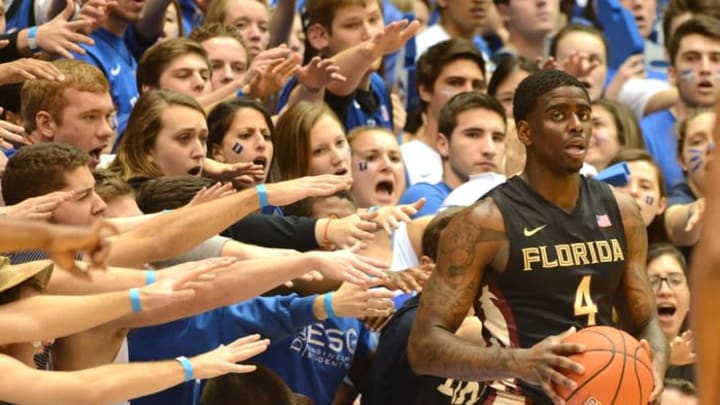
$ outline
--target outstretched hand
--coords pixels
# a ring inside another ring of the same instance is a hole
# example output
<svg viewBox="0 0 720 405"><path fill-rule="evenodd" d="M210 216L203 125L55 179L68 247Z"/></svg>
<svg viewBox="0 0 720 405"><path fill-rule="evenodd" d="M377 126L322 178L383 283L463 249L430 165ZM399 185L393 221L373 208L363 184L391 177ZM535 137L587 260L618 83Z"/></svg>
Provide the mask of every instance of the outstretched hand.
<svg viewBox="0 0 720 405"><path fill-rule="evenodd" d="M365 213L363 214L353 214L342 218L334 219L329 219L330 223L327 226L327 236L332 245L342 248L347 248L352 246L359 241L362 242L373 240L375 236L373 233L377 228L377 224L372 221L377 213Z"/></svg>
<svg viewBox="0 0 720 405"><path fill-rule="evenodd" d="M342 317L385 317L389 316L393 308L393 303L392 299L394 295L391 291L381 288L368 288L368 286L358 286L360 285L344 282L332 295L332 304L336 315Z"/></svg>
<svg viewBox="0 0 720 405"><path fill-rule="evenodd" d="M410 268L400 271L393 271L387 272L388 280L384 285L389 289L394 290L400 290L406 293L417 292L421 292L424 284L429 278L434 266L434 265L429 266L426 265L422 266Z"/></svg>
<svg viewBox="0 0 720 405"><path fill-rule="evenodd" d="M29 144L28 140L25 136L25 132L23 126L14 124L8 121L0 120L0 148L5 149L10 149L14 147L12 143L21 144ZM1 115L4 109L0 106L0 113Z"/></svg>
<svg viewBox="0 0 720 405"><path fill-rule="evenodd" d="M300 84L310 91L317 92L321 90L332 82L344 82L348 79L340 73L340 67L331 59L323 59L314 56L306 66L296 66L294 74Z"/></svg>
<svg viewBox="0 0 720 405"><path fill-rule="evenodd" d="M215 274L210 273L213 271L224 268L234 263L237 259L230 257L224 257L184 263L164 270L162 279L152 284L145 286L140 289L141 306L143 310L150 310L163 307L170 304L191 299L195 296L194 288L199 286L199 283L205 283L215 278Z"/></svg>
<svg viewBox="0 0 720 405"><path fill-rule="evenodd" d="M0 64L0 85L5 85L10 84L21 83L27 80L43 79L60 81L64 80L64 76L56 66L50 62L31 58L22 58L9 62Z"/></svg>
<svg viewBox="0 0 720 405"><path fill-rule="evenodd" d="M107 18L111 9L117 5L117 0L87 0L81 7L77 19L89 21L90 24L86 27L77 31L88 34L100 26Z"/></svg>
<svg viewBox="0 0 720 405"><path fill-rule="evenodd" d="M282 182L266 184L268 200L271 205L280 206L284 206L309 197L317 197L330 195L350 188L352 184L352 177L332 174L327 174L323 175L302 177Z"/></svg>
<svg viewBox="0 0 720 405"><path fill-rule="evenodd" d="M233 181L246 186L253 184L260 178L264 178L264 169L262 165L255 164L252 162L239 162L231 164L217 161L206 157L203 167L203 175L218 181Z"/></svg>
<svg viewBox="0 0 720 405"><path fill-rule="evenodd" d="M224 183L218 182L209 187L204 187L198 191L192 199L186 206L198 205L224 197L235 193L236 191L231 183Z"/></svg>
<svg viewBox="0 0 720 405"><path fill-rule="evenodd" d="M249 83L247 94L255 98L264 99L277 92L279 92L302 61L300 55L294 52L290 52L287 57L283 58L272 59L254 60L249 70L254 72L254 80Z"/></svg>
<svg viewBox="0 0 720 405"><path fill-rule="evenodd" d="M85 274L91 269L105 269L108 263L110 248L109 236L117 233L117 228L107 222L99 222L90 227L52 226L51 239L45 249L50 259L63 269L75 271L79 274ZM83 252L83 256L88 265L76 262L77 252Z"/></svg>
<svg viewBox="0 0 720 405"><path fill-rule="evenodd" d="M695 363L696 357L694 338L692 330L687 330L679 336L677 336L668 343L670 343L671 355L670 364L674 366L683 366Z"/></svg>
<svg viewBox="0 0 720 405"><path fill-rule="evenodd" d="M371 52L373 59L377 59L387 54L392 53L400 49L411 38L416 35L421 24L416 20L410 22L406 19L391 22L386 26L383 32L377 34L367 42L367 49Z"/></svg>
<svg viewBox="0 0 720 405"><path fill-rule="evenodd" d="M324 252L316 251L305 253L314 259L314 263L313 268L321 272L326 277L330 279L345 281L355 284L366 286L379 281L384 283L387 279L385 272L389 266L385 262L357 254L364 246L358 242L356 245L348 249L338 250L331 252Z"/></svg>
<svg viewBox="0 0 720 405"><path fill-rule="evenodd" d="M35 197L31 197L11 206L7 206L5 212L8 218L20 220L32 220L45 221L51 218L53 211L64 202L73 198L76 194L71 191L57 191Z"/></svg>
<svg viewBox="0 0 720 405"><path fill-rule="evenodd" d="M45 51L52 54L56 54L68 59L73 59L71 52L85 55L85 50L77 44L82 43L88 45L94 45L94 39L80 33L81 32L89 32L93 24L92 20L83 18L73 21L69 21L73 14L75 5L73 0L66 0L66 6L64 10L54 18L48 22L38 27L37 32L37 43L40 48Z"/></svg>
<svg viewBox="0 0 720 405"><path fill-rule="evenodd" d="M705 198L701 197L693 203L690 208L690 216L687 222L685 229L686 232L692 232L696 227L701 226L704 213L705 209Z"/></svg>
<svg viewBox="0 0 720 405"><path fill-rule="evenodd" d="M260 339L260 334L254 334L238 339L227 345L221 345L216 349L194 357L190 359L193 369L193 377L197 379L207 379L223 375L229 373L248 373L255 370L257 366L251 365L236 364L253 357L265 351L270 343L269 339Z"/></svg>
<svg viewBox="0 0 720 405"><path fill-rule="evenodd" d="M411 216L416 214L424 205L426 201L425 198L421 198L411 204L405 204L401 205L380 207L377 211L377 216L374 217L373 221L381 227L391 236L392 231L398 227L399 222L411 222Z"/></svg>

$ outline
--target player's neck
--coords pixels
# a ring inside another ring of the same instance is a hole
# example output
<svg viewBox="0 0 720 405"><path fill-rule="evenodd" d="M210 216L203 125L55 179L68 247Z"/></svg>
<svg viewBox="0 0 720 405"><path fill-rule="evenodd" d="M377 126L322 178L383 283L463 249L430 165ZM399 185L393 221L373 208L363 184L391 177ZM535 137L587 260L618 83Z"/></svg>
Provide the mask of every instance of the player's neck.
<svg viewBox="0 0 720 405"><path fill-rule="evenodd" d="M580 175L576 172L555 172L542 167L532 161L528 161L521 176L533 190L550 202L567 212L572 211L576 205L580 188Z"/></svg>

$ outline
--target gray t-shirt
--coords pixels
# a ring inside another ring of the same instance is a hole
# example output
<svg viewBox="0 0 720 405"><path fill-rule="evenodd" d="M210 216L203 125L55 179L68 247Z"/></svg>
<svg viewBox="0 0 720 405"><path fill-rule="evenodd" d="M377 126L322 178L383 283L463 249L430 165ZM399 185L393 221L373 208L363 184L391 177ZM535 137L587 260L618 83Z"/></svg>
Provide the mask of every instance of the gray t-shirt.
<svg viewBox="0 0 720 405"><path fill-rule="evenodd" d="M153 267L158 268L164 268L190 261L194 261L221 256L222 249L224 246L230 239L222 236L214 236L191 250L183 254L167 260L155 262L152 263Z"/></svg>

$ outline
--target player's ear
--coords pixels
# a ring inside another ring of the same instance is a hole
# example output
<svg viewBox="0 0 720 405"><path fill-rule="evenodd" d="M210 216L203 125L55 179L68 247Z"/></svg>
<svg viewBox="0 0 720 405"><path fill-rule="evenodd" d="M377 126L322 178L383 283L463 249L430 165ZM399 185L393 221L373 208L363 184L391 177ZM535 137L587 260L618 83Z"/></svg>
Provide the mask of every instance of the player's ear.
<svg viewBox="0 0 720 405"><path fill-rule="evenodd" d="M526 146L532 145L532 141L530 133L530 128L528 122L524 120L520 120L516 125L517 135L520 142Z"/></svg>

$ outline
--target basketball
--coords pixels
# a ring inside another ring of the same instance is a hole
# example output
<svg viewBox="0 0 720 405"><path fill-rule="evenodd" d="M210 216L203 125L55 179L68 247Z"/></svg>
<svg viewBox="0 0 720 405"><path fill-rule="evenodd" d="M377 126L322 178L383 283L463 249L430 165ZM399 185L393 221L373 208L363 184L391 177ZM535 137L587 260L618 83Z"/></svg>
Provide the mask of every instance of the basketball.
<svg viewBox="0 0 720 405"><path fill-rule="evenodd" d="M563 342L584 344L586 351L580 354L569 356L570 359L583 365L585 369L583 375L569 371L563 372L577 383L577 388L572 391L561 385L555 385L555 389L566 401L567 405L647 405L654 384L652 363L648 354L636 339L621 330L607 326L596 326L583 329L565 338Z"/></svg>

